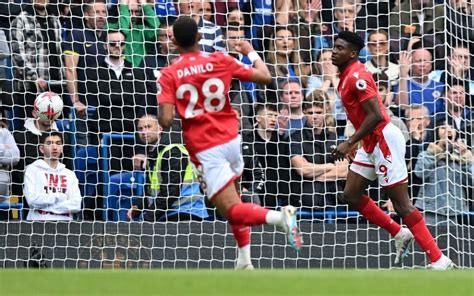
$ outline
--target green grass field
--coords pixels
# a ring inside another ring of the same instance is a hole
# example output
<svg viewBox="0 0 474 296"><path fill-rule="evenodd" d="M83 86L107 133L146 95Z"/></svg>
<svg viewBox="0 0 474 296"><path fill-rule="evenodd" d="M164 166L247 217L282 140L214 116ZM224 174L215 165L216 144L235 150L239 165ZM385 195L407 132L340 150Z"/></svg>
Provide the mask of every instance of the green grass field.
<svg viewBox="0 0 474 296"><path fill-rule="evenodd" d="M0 270L0 295L103 295L108 296L125 295L129 296L156 295L201 295L238 296L291 295L295 296L304 295L383 295L417 295L442 295L446 296L459 295L465 296L474 295L474 270L457 270L442 272L423 270L395 270L391 271L361 270L263 270L249 271L215 270L150 270L144 271L94 270Z"/></svg>

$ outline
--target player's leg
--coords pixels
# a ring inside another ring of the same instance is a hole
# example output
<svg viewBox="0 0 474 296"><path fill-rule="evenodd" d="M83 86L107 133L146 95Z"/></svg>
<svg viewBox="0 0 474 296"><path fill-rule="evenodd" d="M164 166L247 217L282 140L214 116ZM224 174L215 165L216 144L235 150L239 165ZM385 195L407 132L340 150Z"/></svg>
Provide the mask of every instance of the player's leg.
<svg viewBox="0 0 474 296"><path fill-rule="evenodd" d="M397 223L388 215L379 208L375 203L365 192L370 182L369 179L359 174L367 168L366 172L371 167L364 167L361 165L356 165L359 167L354 167L354 164L352 164L348 174L346 184L343 195L347 203L352 207L358 210L366 220L388 231L393 238L401 230L401 226ZM370 174L365 174L366 176L370 176Z"/></svg>
<svg viewBox="0 0 474 296"><path fill-rule="evenodd" d="M399 129L390 124L385 127L383 131L384 136L374 153L374 159L379 177L379 182L391 200L395 210L407 226L411 232L404 229L395 237L397 252L395 263L398 263L405 255L414 238L421 247L427 254L433 263L440 262L443 266L448 260L452 263L448 258L442 257L444 256L436 244L424 221L422 216L418 209L415 208L409 198L407 181L408 177L407 170L404 157L406 148L404 144L403 137Z"/></svg>
<svg viewBox="0 0 474 296"><path fill-rule="evenodd" d="M454 265L450 259L443 255L436 243L432 235L427 227L422 215L418 209L414 207L409 198L408 192L407 183L403 183L393 187L385 189L393 204L395 210L399 215L410 230L416 241L426 253L432 263L430 267L437 269L446 269L454 267Z"/></svg>

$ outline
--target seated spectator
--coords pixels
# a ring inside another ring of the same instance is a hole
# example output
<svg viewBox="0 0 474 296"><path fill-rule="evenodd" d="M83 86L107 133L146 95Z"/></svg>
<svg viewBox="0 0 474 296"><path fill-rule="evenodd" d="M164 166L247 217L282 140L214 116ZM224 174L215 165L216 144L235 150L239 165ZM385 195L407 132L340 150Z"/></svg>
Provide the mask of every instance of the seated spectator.
<svg viewBox="0 0 474 296"><path fill-rule="evenodd" d="M411 186L411 192L410 196L417 197L422 180L412 173L414 168L415 168L419 153L426 150L428 143L433 142L433 133L429 128L431 121L428 109L422 105L413 105L405 111L406 117L405 121L409 132L409 139L406 144L406 153L405 157L409 176L409 183Z"/></svg>
<svg viewBox="0 0 474 296"><path fill-rule="evenodd" d="M334 3L334 21L327 25L323 25L321 29L321 35L317 35L314 39L313 57L317 57L322 49L327 48L333 48L333 39L340 31L347 30L353 32L357 32L363 40L366 40L366 36L363 30L356 30L356 17L359 6L356 0L336 0ZM359 57L360 61L365 63L368 59L368 52L365 46L360 52Z"/></svg>
<svg viewBox="0 0 474 296"><path fill-rule="evenodd" d="M10 189L11 185L11 181L10 174L13 167L19 163L20 157L20 153L14 138L8 129L6 118L0 113L0 202L4 202L10 197L11 191Z"/></svg>
<svg viewBox="0 0 474 296"><path fill-rule="evenodd" d="M314 42L313 38L320 30L321 18L320 14L322 7L320 0L299 0L295 2L295 11L298 13L290 20L290 24L297 24L296 29L295 27L298 36L297 40L298 46L302 60L306 63L312 63L312 47Z"/></svg>
<svg viewBox="0 0 474 296"><path fill-rule="evenodd" d="M446 93L443 101L446 111L436 114L434 122L436 127L442 122L447 122L454 127L459 137L467 141L468 147L472 147L471 138L469 135L471 135L473 131L473 113L465 104L466 94L462 81L452 81L446 88Z"/></svg>
<svg viewBox="0 0 474 296"><path fill-rule="evenodd" d="M131 62L133 67L137 67L141 65L144 57L147 53L153 53L157 35L157 30L160 24L160 21L155 12L153 5L148 4L146 0L120 0L119 11L119 23L109 23L107 28L120 30L125 36L125 48L124 53L127 61Z"/></svg>
<svg viewBox="0 0 474 296"><path fill-rule="evenodd" d="M43 157L37 160L28 166L25 171L24 184L24 193L30 209L27 219L31 221L60 220L73 220L73 214L80 211L82 199L80 192L77 178L73 172L65 167L60 161L63 150L63 141L62 136L59 132L43 133L39 145L39 149Z"/></svg>
<svg viewBox="0 0 474 296"><path fill-rule="evenodd" d="M325 115L324 101L314 100L313 102L304 102L304 111L306 118L306 124L300 132L296 132L291 135L290 154L293 171L293 178L299 182L292 182L292 194L301 194L301 207L312 209L317 208L320 210L337 204L337 194L344 189L338 181L346 178L348 171L348 161L335 161L332 156L331 152L336 145L336 135L334 127L327 126L325 118L331 115Z"/></svg>
<svg viewBox="0 0 474 296"><path fill-rule="evenodd" d="M414 49L411 54L407 52L400 53L400 79L399 86L395 88L397 93L395 100L395 103L403 109L406 109L409 105L418 104L422 104L427 107L431 115L444 110L440 97L444 90L444 84L434 81L429 78L429 75L432 69L433 59L432 53L427 49L421 47L417 48L414 47Z"/></svg>
<svg viewBox="0 0 474 296"><path fill-rule="evenodd" d="M445 122L437 126L435 132L436 136L434 142L429 143L427 150L420 153L416 165L414 172L416 176L422 179L422 185L417 197L417 201L415 205L424 212L425 220L428 225L458 224L457 217L469 212L468 199L469 198L468 191L470 186L472 189L474 177L472 171L473 157L472 152L462 140L458 139L456 130L449 123Z"/></svg>
<svg viewBox="0 0 474 296"><path fill-rule="evenodd" d="M450 53L447 64L448 68L447 70L435 70L430 73L430 79L445 84L452 84L452 82L456 80L462 82L467 91L467 95L466 106L470 108L474 108L474 77L470 74L471 60L471 56L469 50L466 46L461 45L457 45L452 48L448 46L450 49Z"/></svg>
<svg viewBox="0 0 474 296"><path fill-rule="evenodd" d="M146 198L142 199L138 199L129 211L127 216L131 220L143 210L143 220L154 222L164 218L169 212L179 210L179 214L172 217L178 221L193 219L207 218L208 214L205 205L204 196L202 195L186 149L183 144L176 144L160 145L161 128L159 125L157 117L152 115L145 115L140 118L138 122L138 132L140 140L145 144L145 148L141 152L139 148L134 157L134 169L139 170L147 170L147 175Z"/></svg>
<svg viewBox="0 0 474 296"><path fill-rule="evenodd" d="M393 63L389 61L389 43L388 33L384 30L376 30L371 32L368 36L368 49L373 59L365 63L367 70L374 74L380 74L384 73L388 78L388 80L392 86L396 85L398 82L399 74L400 70L398 65Z"/></svg>
<svg viewBox="0 0 474 296"><path fill-rule="evenodd" d="M287 141L293 132L301 130L306 123L306 118L303 112L303 103L304 97L301 82L296 79L289 79L282 82L279 87L279 103L281 107L278 119L278 126L279 132Z"/></svg>
<svg viewBox="0 0 474 296"><path fill-rule="evenodd" d="M264 187L260 195L261 202L264 207L275 208L278 204L277 200L287 199L289 194L289 173L290 167L288 155L288 142L283 140L283 136L279 134L277 126L278 112L276 104L262 104L258 103L255 107L255 116L256 126L254 130L244 132L242 136L243 140L243 145L253 145L254 157L258 158L260 164L261 164L264 176Z"/></svg>

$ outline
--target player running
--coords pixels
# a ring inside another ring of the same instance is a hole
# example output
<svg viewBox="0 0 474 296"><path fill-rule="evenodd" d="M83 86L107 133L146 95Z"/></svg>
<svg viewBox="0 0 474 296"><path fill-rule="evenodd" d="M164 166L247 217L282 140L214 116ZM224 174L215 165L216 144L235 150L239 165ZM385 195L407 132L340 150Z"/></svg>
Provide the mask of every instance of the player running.
<svg viewBox="0 0 474 296"><path fill-rule="evenodd" d="M454 267L453 262L440 251L427 227L421 214L410 201L407 188L408 177L405 162L405 142L401 131L391 123L377 90L377 86L371 75L359 61L359 52L364 46L364 42L357 34L347 31L342 31L337 35L332 54L332 63L339 68L340 80L338 90L349 119L357 130L349 139L338 145L333 152L336 158L341 159L345 157L353 159L348 175L344 193L344 197L348 204L356 209L369 221L387 230L395 240L396 248L395 264L399 264L406 255L414 238L432 261L430 267L437 270L449 269ZM403 228L382 211L365 192L370 182L376 179L385 191L392 202L395 209L409 229ZM364 146L356 151L358 142L362 140Z"/></svg>
<svg viewBox="0 0 474 296"><path fill-rule="evenodd" d="M189 17L180 16L173 25L174 38L173 42L179 49L180 57L170 66L162 70L157 82L158 86L159 122L162 127L167 128L172 124L176 109L182 121L184 139L192 161L203 179L203 186L209 199L223 216L227 217L238 246L238 256L236 269L253 269L250 257L250 233L249 226L265 224L275 225L285 232L292 247L299 251L302 245L302 237L296 221L296 209L291 206L284 207L281 212L266 209L251 203L242 203L234 182L238 180L242 173L244 164L240 149L241 141L238 131L238 119L230 104L228 93L232 79L236 78L242 81L250 81L265 85L271 82L271 76L263 61L247 41L239 41L236 46L236 50L249 57L254 67L242 64L232 57L220 52L210 54L199 51L200 36L196 22Z"/></svg>

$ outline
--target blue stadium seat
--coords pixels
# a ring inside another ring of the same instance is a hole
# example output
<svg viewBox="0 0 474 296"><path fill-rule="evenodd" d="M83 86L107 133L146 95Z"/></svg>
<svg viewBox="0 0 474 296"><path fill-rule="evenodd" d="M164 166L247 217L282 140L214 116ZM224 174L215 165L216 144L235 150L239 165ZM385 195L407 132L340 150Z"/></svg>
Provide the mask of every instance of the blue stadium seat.
<svg viewBox="0 0 474 296"><path fill-rule="evenodd" d="M133 199L143 197L144 195L145 172L122 172L111 176L108 184L109 192L106 203L107 203L107 217L114 221L127 221L127 212L133 203Z"/></svg>
<svg viewBox="0 0 474 296"><path fill-rule="evenodd" d="M98 175L98 149L95 147L89 147L78 150L76 154L74 161L74 165L75 173L79 181L82 197L90 197L95 196L96 192L96 186L99 180Z"/></svg>

